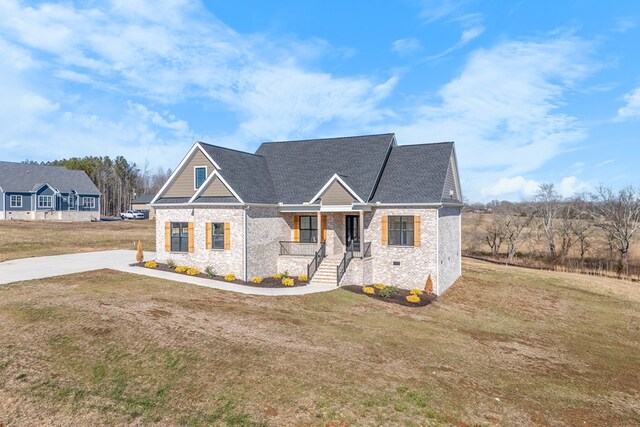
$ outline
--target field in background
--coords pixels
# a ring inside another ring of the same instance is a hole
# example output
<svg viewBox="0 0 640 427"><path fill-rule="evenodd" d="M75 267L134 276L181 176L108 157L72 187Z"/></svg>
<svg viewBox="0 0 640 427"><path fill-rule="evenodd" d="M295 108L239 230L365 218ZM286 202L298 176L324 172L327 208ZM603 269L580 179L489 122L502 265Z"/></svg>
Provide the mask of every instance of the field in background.
<svg viewBox="0 0 640 427"><path fill-rule="evenodd" d="M0 287L0 423L7 425L98 425L149 424L198 426L229 425L632 425L640 424L640 288L637 284L609 279L513 268L465 260L464 277L435 304L417 310L388 304L342 290L308 296L271 298L246 296L107 270Z"/></svg>
<svg viewBox="0 0 640 427"><path fill-rule="evenodd" d="M78 222L30 221L0 221L0 262L11 259L40 256L115 249L135 249L135 242L142 241L144 250L155 251L155 221L142 220L136 221Z"/></svg>

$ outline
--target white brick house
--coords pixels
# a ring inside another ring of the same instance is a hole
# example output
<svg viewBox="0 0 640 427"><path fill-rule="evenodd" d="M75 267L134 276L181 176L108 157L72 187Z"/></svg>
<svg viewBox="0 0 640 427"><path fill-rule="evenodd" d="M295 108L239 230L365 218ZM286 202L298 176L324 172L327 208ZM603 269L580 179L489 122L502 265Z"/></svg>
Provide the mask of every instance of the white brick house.
<svg viewBox="0 0 640 427"><path fill-rule="evenodd" d="M309 274L315 282L337 285L381 283L407 288L424 287L428 277L432 276L434 293L441 294L461 275L461 195L454 144L442 143L397 146L394 134L268 143L262 144L254 155L197 141L150 204L156 209L157 261L205 268L210 265L218 274L232 273L244 280L286 271L292 275Z"/></svg>

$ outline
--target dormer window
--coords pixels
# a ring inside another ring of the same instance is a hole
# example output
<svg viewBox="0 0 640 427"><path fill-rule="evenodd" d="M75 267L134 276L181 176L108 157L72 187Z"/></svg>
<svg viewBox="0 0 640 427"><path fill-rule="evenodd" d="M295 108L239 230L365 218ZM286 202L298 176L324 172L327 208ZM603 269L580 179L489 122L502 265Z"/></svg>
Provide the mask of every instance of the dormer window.
<svg viewBox="0 0 640 427"><path fill-rule="evenodd" d="M199 189L205 181L207 177L207 167L205 166L199 166L194 168L194 186L195 190Z"/></svg>

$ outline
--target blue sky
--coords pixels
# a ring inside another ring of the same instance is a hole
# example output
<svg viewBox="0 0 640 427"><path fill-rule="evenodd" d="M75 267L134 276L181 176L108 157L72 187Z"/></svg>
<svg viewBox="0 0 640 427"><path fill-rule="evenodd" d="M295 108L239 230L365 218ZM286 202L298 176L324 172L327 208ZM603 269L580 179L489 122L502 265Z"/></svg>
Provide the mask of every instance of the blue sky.
<svg viewBox="0 0 640 427"><path fill-rule="evenodd" d="M137 0L41 2L5 0L0 3L0 158L5 161L46 160L85 155L123 155L147 168L174 168L195 140L251 151L264 141L395 132L400 145L455 140L465 197L471 201L530 198L539 182L554 182L565 196L604 183L611 186L638 185L640 149L640 2L564 1L310 1L153 1Z"/></svg>

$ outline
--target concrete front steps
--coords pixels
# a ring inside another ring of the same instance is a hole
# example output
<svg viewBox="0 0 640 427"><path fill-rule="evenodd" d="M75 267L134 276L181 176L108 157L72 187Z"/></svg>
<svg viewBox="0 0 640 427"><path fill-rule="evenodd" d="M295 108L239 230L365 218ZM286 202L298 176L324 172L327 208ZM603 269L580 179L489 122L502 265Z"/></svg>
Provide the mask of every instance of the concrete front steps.
<svg viewBox="0 0 640 427"><path fill-rule="evenodd" d="M327 257L322 261L318 269L311 279L310 283L311 285L332 286L337 286L337 268L343 258L343 254L336 254Z"/></svg>

